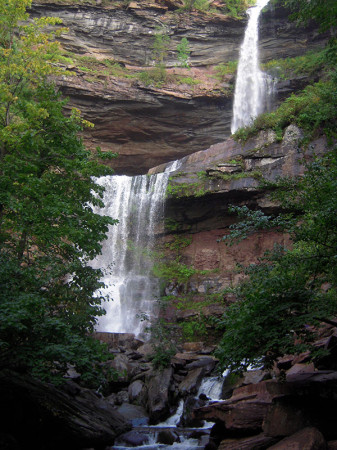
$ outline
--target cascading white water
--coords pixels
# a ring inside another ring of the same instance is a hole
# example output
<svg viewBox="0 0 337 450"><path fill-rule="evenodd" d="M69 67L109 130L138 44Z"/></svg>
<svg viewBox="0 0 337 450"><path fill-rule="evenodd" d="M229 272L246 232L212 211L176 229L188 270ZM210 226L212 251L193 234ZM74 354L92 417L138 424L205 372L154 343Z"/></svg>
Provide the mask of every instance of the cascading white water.
<svg viewBox="0 0 337 450"><path fill-rule="evenodd" d="M235 89L231 132L234 133L238 128L249 125L251 121L263 112L265 103L266 84L270 83L269 77L260 70L259 65L258 36L258 24L261 11L268 4L270 0L257 0L256 5L247 11L249 18L240 52Z"/></svg>
<svg viewBox="0 0 337 450"><path fill-rule="evenodd" d="M198 397L200 394L204 394L211 400L220 400L221 398L222 388L224 380L224 378L222 377L208 377L203 379L197 394Z"/></svg>
<svg viewBox="0 0 337 450"><path fill-rule="evenodd" d="M105 274L103 281L107 287L99 292L110 300L103 305L106 311L106 315L100 318L97 330L112 332L129 332L139 336L146 324L139 319L139 314L144 313L150 318L154 308L155 300L159 294L158 281L151 274L151 251L153 250L156 227L160 225L163 215L165 193L170 172L176 170L179 163L175 161L169 165L164 173L150 176L145 175L132 177L124 176L108 176L99 178L96 182L105 187L104 200L105 208L96 208L95 212L119 220L118 224L110 227L107 240L103 243L102 254L91 263L94 268L101 268Z"/></svg>

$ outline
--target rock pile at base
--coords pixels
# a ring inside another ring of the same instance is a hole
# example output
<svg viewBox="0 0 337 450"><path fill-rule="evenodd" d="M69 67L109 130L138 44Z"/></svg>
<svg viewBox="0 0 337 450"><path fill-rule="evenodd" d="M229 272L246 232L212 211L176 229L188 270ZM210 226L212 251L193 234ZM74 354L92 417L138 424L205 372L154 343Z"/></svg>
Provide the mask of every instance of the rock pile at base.
<svg viewBox="0 0 337 450"><path fill-rule="evenodd" d="M224 388L224 392L229 392L229 398L224 401L202 407L194 411L194 418L215 422L211 435L213 447L206 445L205 449L217 448L221 450L265 449L269 448L277 450L289 449L308 450L333 449L337 447L337 373L335 369L337 348L336 341L337 334L332 327L330 331L331 335L324 338L317 344L323 348L330 348L330 356L320 360L315 367L313 363L309 361L309 354L305 353L297 356L289 355L279 359L275 364L273 370L264 375L274 376L272 379L258 380L262 375L262 371L255 371L249 372L249 376L236 380L236 385Z"/></svg>

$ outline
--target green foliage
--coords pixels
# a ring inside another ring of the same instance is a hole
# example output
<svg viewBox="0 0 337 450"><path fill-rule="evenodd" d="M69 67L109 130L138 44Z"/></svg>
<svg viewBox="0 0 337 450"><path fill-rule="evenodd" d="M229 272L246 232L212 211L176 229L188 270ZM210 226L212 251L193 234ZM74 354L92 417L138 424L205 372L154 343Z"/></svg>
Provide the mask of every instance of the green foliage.
<svg viewBox="0 0 337 450"><path fill-rule="evenodd" d="M275 229L283 230L289 226L291 218L285 215L281 217L266 216L261 210L252 211L246 206L241 207L233 206L229 206L228 211L231 213L236 213L240 219L245 219L237 223L229 226L230 234L224 236L222 239L227 244L232 245L236 244L258 230Z"/></svg>
<svg viewBox="0 0 337 450"><path fill-rule="evenodd" d="M109 151L102 151L100 147L96 147L96 157L100 159L101 160L110 160L118 157L119 155L120 154Z"/></svg>
<svg viewBox="0 0 337 450"><path fill-rule="evenodd" d="M165 262L159 262L154 265L153 269L153 274L157 277L167 281L174 282L181 284L186 284L191 277L197 273L197 270L182 263L178 259L173 261Z"/></svg>
<svg viewBox="0 0 337 450"><path fill-rule="evenodd" d="M192 86L200 84L200 81L197 79L190 77L182 77L180 78L179 79L179 84L186 84Z"/></svg>
<svg viewBox="0 0 337 450"><path fill-rule="evenodd" d="M182 9L185 10L190 11L194 10L205 11L209 10L210 4L209 0L184 0L184 5Z"/></svg>
<svg viewBox="0 0 337 450"><path fill-rule="evenodd" d="M84 72L89 75L90 75L90 80L103 83L105 79L110 77L127 78L134 78L136 75L131 72L121 64L112 59L107 58L103 60L99 60L94 57L90 56L83 55L79 55L68 51L60 57L60 62L65 64L76 65L77 70ZM68 72L69 76L71 76L73 72ZM88 80L89 78L87 77L84 79Z"/></svg>
<svg viewBox="0 0 337 450"><path fill-rule="evenodd" d="M224 13L236 18L240 18L244 17L248 8L256 3L256 0L224 0L224 6L221 8Z"/></svg>
<svg viewBox="0 0 337 450"><path fill-rule="evenodd" d="M327 156L312 163L303 178L290 182L286 180L278 183L280 190L274 194L284 208L294 211L293 215L281 216L275 219L263 218L262 214L248 214L247 226L240 225L236 230L237 234L250 232L254 221L259 229L265 222L268 226L274 222L281 224L282 230L290 233L292 240L291 248L276 247L257 264L245 269L249 278L236 289L238 301L227 309L223 322L223 326L225 330L218 355L223 366L238 370L244 368L248 365L270 364L280 355L287 353L299 353L310 348L314 359L316 350L311 345L316 336L312 326L337 313L336 289L337 285L337 262L336 258L337 242L336 231L337 221L337 200L336 196L337 182L337 149ZM324 284L327 288L321 289Z"/></svg>
<svg viewBox="0 0 337 450"><path fill-rule="evenodd" d="M220 12L224 14L238 19L242 19L244 17L249 6L255 5L256 0L223 0L219 6L217 4L218 9L211 8L212 3L208 0L184 0L184 6L179 10L185 11L189 11L196 10L204 12L216 13Z"/></svg>
<svg viewBox="0 0 337 450"><path fill-rule="evenodd" d="M177 45L177 49L178 55L177 53L177 58L181 67L188 68L189 68L188 60L191 52L189 47L189 43L187 39L186 38L182 38L180 43Z"/></svg>
<svg viewBox="0 0 337 450"><path fill-rule="evenodd" d="M205 187L205 183L202 181L192 183L187 183L173 184L169 182L167 186L166 192L166 196L170 195L177 198L182 197L186 197L190 196L199 197L204 195L209 191Z"/></svg>
<svg viewBox="0 0 337 450"><path fill-rule="evenodd" d="M207 335L207 331L206 324L201 320L191 320L193 321L188 321L184 322L181 326L184 340L189 341L195 341L206 336L204 335Z"/></svg>
<svg viewBox="0 0 337 450"><path fill-rule="evenodd" d="M185 319L180 325L182 336L183 341L195 342L201 340L209 342L213 344L218 341L221 337L222 327L222 323L220 319L215 317L210 316L206 316L199 310L197 317ZM207 305L215 304L208 300ZM195 307L192 307L192 310L195 310ZM196 304L196 305L198 309L198 304Z"/></svg>
<svg viewBox="0 0 337 450"><path fill-rule="evenodd" d="M138 76L141 82L147 85L155 84L155 86L159 87L167 81L167 74L165 66L165 60L168 54L169 47L170 43L170 37L166 33L165 28L157 28L156 32L154 35L154 41L152 47L152 57L156 66L149 70L141 72Z"/></svg>
<svg viewBox="0 0 337 450"><path fill-rule="evenodd" d="M216 78L220 81L224 81L228 75L233 75L235 74L237 69L238 61L229 61L226 63L221 63L215 67L216 71Z"/></svg>
<svg viewBox="0 0 337 450"><path fill-rule="evenodd" d="M299 21L301 23L306 23L312 20L316 20L320 26L320 30L323 31L331 30L336 28L337 22L337 5L335 0L326 0L323 2L320 0L310 0L309 2L306 0L283 0L286 6L288 6L292 9L293 13L292 18Z"/></svg>
<svg viewBox="0 0 337 450"><path fill-rule="evenodd" d="M161 87L166 81L167 83L168 78L165 66L162 64L160 64L146 71L140 72L138 76L140 81L146 85L149 85L153 84L157 87Z"/></svg>
<svg viewBox="0 0 337 450"><path fill-rule="evenodd" d="M154 42L152 48L152 56L154 60L156 65L161 66L165 65L164 64L165 58L167 57L170 43L170 37L166 34L166 30L164 28L160 29L157 29L156 33L154 35Z"/></svg>
<svg viewBox="0 0 337 450"><path fill-rule="evenodd" d="M337 113L337 73L332 73L330 79L325 82L321 81L313 85L308 86L299 94L294 94L284 101L278 109L270 113L263 114L257 117L250 127L239 129L234 135L235 139L247 140L250 137L258 133L259 130L268 129L274 129L277 133L282 135L282 131L291 123L295 123L305 131L307 139L312 138L318 132L323 130L329 137L334 137L336 134L335 122Z"/></svg>
<svg viewBox="0 0 337 450"><path fill-rule="evenodd" d="M102 205L103 189L95 184L92 177L110 173L109 169L97 164L83 145L78 133L89 123L82 119L77 109L68 118L62 113L65 103L52 85L46 81L48 76L59 72L54 64L58 56L58 44L49 40L52 36L43 33L42 26L58 22L42 18L25 26L16 26L25 17L24 9L31 4L23 0L9 1L0 0L1 19L0 24L0 227L0 351L6 355L6 364L23 369L43 379L60 380L70 363L82 373L82 379L90 383L101 383L100 362L109 356L102 346L87 336L92 332L99 316L105 314L100 305L102 298L94 295L103 285L99 282L101 271L90 268L89 261L99 253L109 225L116 221L94 214L93 206Z"/></svg>
<svg viewBox="0 0 337 450"><path fill-rule="evenodd" d="M269 61L262 66L263 70L276 75L279 79L288 79L295 76L312 76L320 72L321 70L326 68L327 62L327 49L315 52L311 51L303 55L295 57Z"/></svg>
<svg viewBox="0 0 337 450"><path fill-rule="evenodd" d="M169 366L172 357L177 351L176 345L177 341L177 335L176 330L172 323L170 323L160 317L158 320L152 321L150 326L145 330L150 333L150 343L154 352L150 356L154 368L159 369L163 369ZM148 320L149 317L143 316L143 320Z"/></svg>
<svg viewBox="0 0 337 450"><path fill-rule="evenodd" d="M154 347L154 351L153 353L150 357L154 368L157 369L163 369L167 367L169 367L171 359L174 355L176 352L176 348L174 347L166 349L166 348L161 345L157 345Z"/></svg>
<svg viewBox="0 0 337 450"><path fill-rule="evenodd" d="M312 20L314 20L319 24L321 32L329 31L331 37L328 44L327 58L336 65L337 59L337 41L336 37L337 21L337 5L335 0L326 0L323 2L319 0L282 0L285 5L291 8L293 13L291 17L292 19L297 21L302 24L306 24Z"/></svg>
<svg viewBox="0 0 337 450"><path fill-rule="evenodd" d="M181 228L181 224L173 219L167 218L165 220L165 228L166 230L171 232L175 231L179 231Z"/></svg>
<svg viewBox="0 0 337 450"><path fill-rule="evenodd" d="M191 243L192 242L192 238L183 236L175 235L171 241L166 243L165 246L168 249L175 252L177 255L179 254L181 249L184 248L188 247Z"/></svg>

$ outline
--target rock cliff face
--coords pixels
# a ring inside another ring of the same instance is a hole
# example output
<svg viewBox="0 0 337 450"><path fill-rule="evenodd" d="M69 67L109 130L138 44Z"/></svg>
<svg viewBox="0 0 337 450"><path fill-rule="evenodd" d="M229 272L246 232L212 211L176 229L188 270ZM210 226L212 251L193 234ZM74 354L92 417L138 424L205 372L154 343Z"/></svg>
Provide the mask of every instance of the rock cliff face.
<svg viewBox="0 0 337 450"><path fill-rule="evenodd" d="M311 143L306 150L300 143L302 133L297 127L290 125L285 131L280 143L273 131L263 131L257 136L242 144L231 139L212 146L204 151L197 152L182 159L179 169L171 174L167 192L165 218L168 225L167 230L168 235L177 233L188 236L190 244L181 250L181 257L185 263L197 269L211 271L207 274L204 282L200 280L195 288L201 292L208 290L218 291L237 283L241 276L236 269L238 263L246 265L253 263L277 242L281 244L287 243L287 237L273 231L257 233L233 247L227 247L221 238L229 232L229 227L237 219L227 211L229 205L241 206L246 205L252 209L260 209L269 214L278 212L280 206L269 199L268 192L261 184L263 180L274 181L281 176L296 176L303 173L305 161L310 161L314 154L318 155L327 151L328 145L325 138L321 137ZM150 169L151 174L164 169L165 165Z"/></svg>
<svg viewBox="0 0 337 450"><path fill-rule="evenodd" d="M102 150L111 150L121 155L113 164L117 173L132 174L145 173L149 168L166 161L173 160L224 140L230 134L233 76L228 76L225 82L216 80L214 66L238 59L239 48L247 21L230 18L220 14L206 14L198 12L176 12L170 7L157 4L131 2L127 8L121 5L97 6L52 3L40 1L34 4L31 11L33 16L47 15L60 17L70 31L61 38L65 49L78 55L92 56L98 60L109 59L120 63L131 70L147 70L153 65L152 50L155 35L161 28L171 39L165 63L168 74L179 73L186 78L199 79L199 84L191 85L182 81L178 84L169 80L163 86L147 85L135 77L99 76L94 80L84 72L78 71L76 75L58 81L65 95L70 98L70 105L81 109L85 118L95 124L94 130L85 132L85 140L92 147L101 146ZM301 54L307 49L322 44L322 38L316 36L314 28L300 29L287 22L287 13L280 9L267 11L262 21L261 38L262 55L264 60ZM177 45L183 37L188 39L191 52L189 60L191 70L174 68L177 64ZM289 82L285 89L287 93L294 87Z"/></svg>

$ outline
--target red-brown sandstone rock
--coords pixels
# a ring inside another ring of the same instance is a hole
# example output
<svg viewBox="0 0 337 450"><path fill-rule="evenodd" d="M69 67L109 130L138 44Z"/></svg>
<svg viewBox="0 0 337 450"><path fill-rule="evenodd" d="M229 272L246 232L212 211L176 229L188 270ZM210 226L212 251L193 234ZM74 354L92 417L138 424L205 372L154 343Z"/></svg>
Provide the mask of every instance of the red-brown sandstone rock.
<svg viewBox="0 0 337 450"><path fill-rule="evenodd" d="M288 437L282 440L278 443L268 448L270 449L275 450L326 450L327 446L325 439L321 432L315 428L307 427Z"/></svg>
<svg viewBox="0 0 337 450"><path fill-rule="evenodd" d="M305 413L301 407L296 407L296 401L288 402L287 398L285 401L280 400L270 406L265 416L263 423L263 430L266 435L274 437L288 436L309 425L310 423Z"/></svg>
<svg viewBox="0 0 337 450"><path fill-rule="evenodd" d="M257 435L246 437L238 439L226 439L221 442L217 450L248 450L264 448L268 448L275 442L275 438L269 437L262 433Z"/></svg>
<svg viewBox="0 0 337 450"><path fill-rule="evenodd" d="M233 395L229 400L209 405L195 411L195 417L216 422L222 422L226 430L232 431L236 430L255 432L261 431L264 418L274 398L282 397L292 391L291 388L274 380L261 381L262 382L241 387L235 390Z"/></svg>

